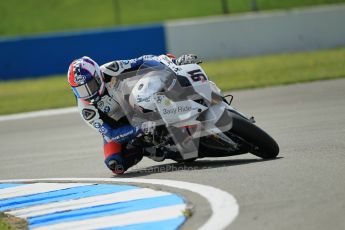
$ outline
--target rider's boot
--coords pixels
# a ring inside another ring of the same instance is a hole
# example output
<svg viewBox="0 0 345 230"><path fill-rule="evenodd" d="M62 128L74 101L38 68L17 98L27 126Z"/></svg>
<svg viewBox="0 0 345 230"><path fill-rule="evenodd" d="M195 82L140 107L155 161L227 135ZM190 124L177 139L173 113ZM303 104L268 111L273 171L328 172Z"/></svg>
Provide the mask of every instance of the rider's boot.
<svg viewBox="0 0 345 230"><path fill-rule="evenodd" d="M143 156L141 152L136 149L132 148L134 149L126 149L120 153L109 156L105 161L105 163L107 166L113 173L118 174L122 174L126 171L131 167L135 165L142 160Z"/></svg>

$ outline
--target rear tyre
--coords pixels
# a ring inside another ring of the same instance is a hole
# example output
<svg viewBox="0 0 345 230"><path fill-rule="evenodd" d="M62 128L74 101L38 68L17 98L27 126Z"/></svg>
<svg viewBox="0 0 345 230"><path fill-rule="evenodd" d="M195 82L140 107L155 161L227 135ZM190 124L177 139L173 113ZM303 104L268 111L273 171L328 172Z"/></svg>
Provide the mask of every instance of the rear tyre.
<svg viewBox="0 0 345 230"><path fill-rule="evenodd" d="M276 157L279 153L279 147L275 140L269 135L264 131L249 121L239 116L234 114L233 119L233 126L230 132L238 136L248 142L249 146L249 152L255 155L264 159L271 159Z"/></svg>

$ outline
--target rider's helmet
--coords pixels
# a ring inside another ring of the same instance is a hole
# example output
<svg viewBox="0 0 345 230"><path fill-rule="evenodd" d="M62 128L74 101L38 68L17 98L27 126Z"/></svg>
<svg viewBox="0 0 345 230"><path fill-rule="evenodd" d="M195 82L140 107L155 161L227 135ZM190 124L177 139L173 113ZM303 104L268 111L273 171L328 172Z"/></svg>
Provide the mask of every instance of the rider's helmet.
<svg viewBox="0 0 345 230"><path fill-rule="evenodd" d="M103 94L105 89L105 85L103 77L103 73L102 73L98 64L89 57L84 56L84 57L74 60L70 65L68 71L68 81L76 97L87 101L91 103L95 103L100 99Z"/></svg>

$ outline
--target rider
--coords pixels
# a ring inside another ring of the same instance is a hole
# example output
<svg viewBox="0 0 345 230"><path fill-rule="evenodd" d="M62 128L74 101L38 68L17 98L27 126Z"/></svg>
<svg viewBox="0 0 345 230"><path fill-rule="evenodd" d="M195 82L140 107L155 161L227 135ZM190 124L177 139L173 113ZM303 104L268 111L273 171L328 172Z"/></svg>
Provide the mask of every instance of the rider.
<svg viewBox="0 0 345 230"><path fill-rule="evenodd" d="M153 128L151 122L146 122L140 127L132 127L112 94L110 89L118 77L121 73L136 70L146 61L154 60L159 61L168 58L178 65L190 64L198 62L197 56L192 54L183 55L177 59L171 54L157 56L151 55L145 55L135 59L125 60L117 60L99 66L95 61L90 58L85 56L75 60L70 64L67 75L68 81L77 99L78 108L82 118L88 125L97 130L102 134L104 142L104 151L105 163L108 168L116 174L122 174L129 168L139 162L143 157L142 152L137 149L131 148L125 145L131 140L143 132L150 132Z"/></svg>

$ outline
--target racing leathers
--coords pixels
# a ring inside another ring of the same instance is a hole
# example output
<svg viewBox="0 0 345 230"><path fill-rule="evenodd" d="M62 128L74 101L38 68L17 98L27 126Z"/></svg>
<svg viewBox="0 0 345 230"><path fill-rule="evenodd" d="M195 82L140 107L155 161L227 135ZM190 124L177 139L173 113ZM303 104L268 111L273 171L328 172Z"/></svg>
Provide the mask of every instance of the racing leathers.
<svg viewBox="0 0 345 230"><path fill-rule="evenodd" d="M130 141L142 132L141 127L135 127L131 126L124 113L120 107L119 103L115 100L116 96L116 92L113 88L117 81L117 79L121 73L137 70L144 62L152 60L159 61L169 58L177 64L187 64L197 62L197 57L194 55L184 55L177 59L172 55L162 55L158 56L150 55L145 55L135 59L113 61L105 64L100 67L104 77L106 91L105 91L98 101L92 104L82 99L77 100L79 112L86 123L93 128L102 134L104 143L103 151L104 150L105 163L110 170L117 174L121 174L129 168L137 163L143 158L142 150L131 147L127 144Z"/></svg>

